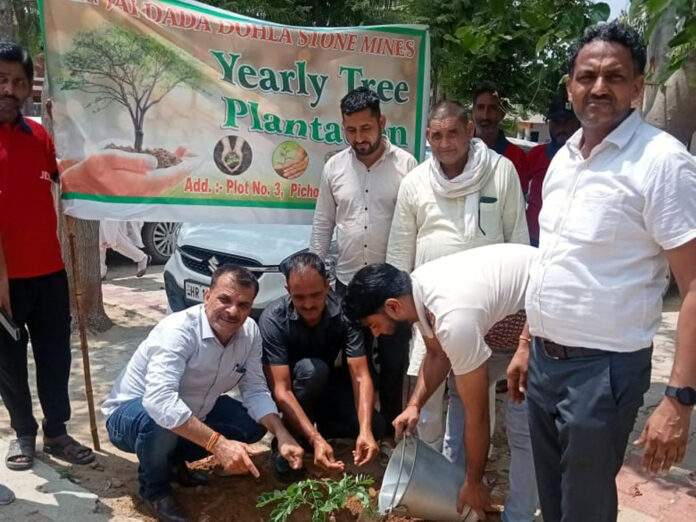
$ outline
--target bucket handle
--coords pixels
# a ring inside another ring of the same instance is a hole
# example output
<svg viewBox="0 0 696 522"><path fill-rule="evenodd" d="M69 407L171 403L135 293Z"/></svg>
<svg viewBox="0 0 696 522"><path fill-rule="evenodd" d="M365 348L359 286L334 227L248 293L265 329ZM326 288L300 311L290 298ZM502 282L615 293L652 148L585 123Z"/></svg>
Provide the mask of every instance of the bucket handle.
<svg viewBox="0 0 696 522"><path fill-rule="evenodd" d="M407 442L415 440L416 439L408 436L403 439L401 453L399 471L388 509L387 510L387 514L393 512L396 508L394 505L394 501L399 487L404 466L404 460ZM415 466L416 459L417 455L417 443L415 441L416 447L413 460L410 471L408 476L412 477Z"/></svg>

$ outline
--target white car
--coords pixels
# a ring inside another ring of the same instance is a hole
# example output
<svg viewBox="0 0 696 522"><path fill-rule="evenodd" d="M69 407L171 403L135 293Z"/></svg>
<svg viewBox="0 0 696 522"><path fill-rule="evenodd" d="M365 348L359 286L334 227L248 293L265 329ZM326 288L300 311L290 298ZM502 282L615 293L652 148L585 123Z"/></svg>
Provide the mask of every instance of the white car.
<svg viewBox="0 0 696 522"><path fill-rule="evenodd" d="M295 253L307 250L311 232L311 225L240 225L207 223L203 224L183 224L179 232L175 251L166 264L164 271L165 287L169 306L172 311L178 311L203 301L204 291L209 287L212 272L218 267L226 263L232 263L246 267L258 278L259 291L254 303L252 316L256 318L267 305L285 293L285 279L279 268L281 262Z"/></svg>

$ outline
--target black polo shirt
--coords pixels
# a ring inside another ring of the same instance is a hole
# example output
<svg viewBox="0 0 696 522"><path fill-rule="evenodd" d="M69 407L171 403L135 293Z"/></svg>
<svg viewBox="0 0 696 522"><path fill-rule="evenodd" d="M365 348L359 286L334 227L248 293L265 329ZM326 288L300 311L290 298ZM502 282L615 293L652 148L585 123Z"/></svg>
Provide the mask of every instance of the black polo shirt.
<svg viewBox="0 0 696 522"><path fill-rule="evenodd" d="M289 295L277 299L264 310L259 319L259 326L263 342L263 364L268 365L289 365L292 369L298 361L304 358L318 358L323 360L334 369L341 350L346 358L365 356L364 337L361 331L353 327L342 313L340 297L329 291L326 305L321 322L316 327L309 327L296 311Z"/></svg>

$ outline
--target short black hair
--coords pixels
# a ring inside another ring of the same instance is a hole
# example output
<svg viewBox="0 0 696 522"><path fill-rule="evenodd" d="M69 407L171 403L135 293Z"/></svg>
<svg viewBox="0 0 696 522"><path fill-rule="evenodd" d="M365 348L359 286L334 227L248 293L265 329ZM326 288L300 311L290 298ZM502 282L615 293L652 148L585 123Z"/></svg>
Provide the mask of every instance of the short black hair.
<svg viewBox="0 0 696 522"><path fill-rule="evenodd" d="M646 46L640 34L633 28L627 24L617 20L607 23L599 23L586 29L582 37L569 48L567 59L568 72L572 76L579 51L585 46L595 40L599 40L607 42L620 44L628 48L631 53L634 67L634 74L637 76L643 75L647 58Z"/></svg>
<svg viewBox="0 0 696 522"><path fill-rule="evenodd" d="M21 64L24 70L26 76L30 83L33 81L34 71L33 62L28 52L22 47L16 44L9 42L0 42L0 61L12 62Z"/></svg>
<svg viewBox="0 0 696 522"><path fill-rule="evenodd" d="M481 94L488 93L494 96L498 99L501 110L503 109L501 102L501 98L497 86L491 82L483 82L478 85L474 90L472 100L473 105L475 105L477 99Z"/></svg>
<svg viewBox="0 0 696 522"><path fill-rule="evenodd" d="M381 115L379 98L375 92L366 87L358 87L344 96L340 103L340 107L342 115L350 115L368 109L371 111L372 116L379 118Z"/></svg>
<svg viewBox="0 0 696 522"><path fill-rule="evenodd" d="M364 267L358 271L349 284L343 299L343 309L346 316L352 323L359 324L368 316L377 313L383 306L387 299L411 295L412 291L411 279L408 273L386 263L378 263Z"/></svg>
<svg viewBox="0 0 696 522"><path fill-rule="evenodd" d="M428 117L428 125L433 120L440 120L450 118L457 118L464 124L468 123L468 115L464 106L457 101L451 100L439 100L431 110Z"/></svg>
<svg viewBox="0 0 696 522"><path fill-rule="evenodd" d="M280 267L281 272L285 277L287 282L290 276L293 271L304 271L308 269L316 270L322 278L327 278L327 272L325 264L317 254L310 252L300 252L293 255L281 262Z"/></svg>
<svg viewBox="0 0 696 522"><path fill-rule="evenodd" d="M227 274L228 274L233 278L234 282L243 287L254 289L254 296L258 295L259 286L258 281L254 274L246 268L241 266L229 263L225 263L216 269L212 274L210 287L211 289L215 287L219 278Z"/></svg>

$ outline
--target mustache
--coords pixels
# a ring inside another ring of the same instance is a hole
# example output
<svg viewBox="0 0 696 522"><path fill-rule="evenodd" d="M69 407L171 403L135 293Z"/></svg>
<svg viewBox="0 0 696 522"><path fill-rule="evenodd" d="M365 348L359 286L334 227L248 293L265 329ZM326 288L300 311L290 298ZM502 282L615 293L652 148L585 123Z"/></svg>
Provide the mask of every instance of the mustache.
<svg viewBox="0 0 696 522"><path fill-rule="evenodd" d="M15 103L19 103L19 101L16 97L9 95L3 95L5 96L0 96L0 100L11 100L15 102Z"/></svg>
<svg viewBox="0 0 696 522"><path fill-rule="evenodd" d="M588 98L588 102L608 101L612 101L612 97L608 95L590 95Z"/></svg>

